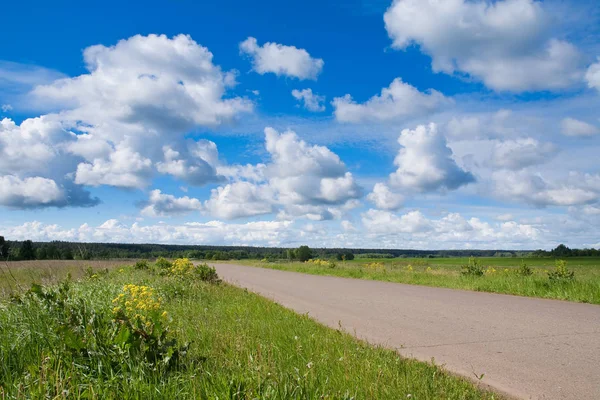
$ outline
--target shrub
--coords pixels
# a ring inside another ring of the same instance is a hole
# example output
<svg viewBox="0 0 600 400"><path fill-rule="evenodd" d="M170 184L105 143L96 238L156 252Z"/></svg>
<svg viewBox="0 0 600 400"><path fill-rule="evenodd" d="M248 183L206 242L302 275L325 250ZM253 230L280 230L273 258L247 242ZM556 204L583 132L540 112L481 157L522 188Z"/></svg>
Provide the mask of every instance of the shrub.
<svg viewBox="0 0 600 400"><path fill-rule="evenodd" d="M212 283L217 283L220 281L217 274L216 269L205 263L195 266L188 258L181 258L175 260L172 264L171 268L168 271L168 275L179 277L195 277L200 279L200 280Z"/></svg>
<svg viewBox="0 0 600 400"><path fill-rule="evenodd" d="M149 265L147 260L138 260L134 266L135 269L140 270L145 270L149 268Z"/></svg>
<svg viewBox="0 0 600 400"><path fill-rule="evenodd" d="M484 275L485 271L483 267L476 258L472 257L470 257L467 265L462 267L461 275L465 276L469 276L480 277Z"/></svg>
<svg viewBox="0 0 600 400"><path fill-rule="evenodd" d="M548 272L549 281L558 282L572 281L574 278L575 272L568 270L567 266L567 262L564 260L555 260L555 270Z"/></svg>
<svg viewBox="0 0 600 400"><path fill-rule="evenodd" d="M522 276L530 276L533 274L533 270L528 266L527 265L524 260L521 260L521 262L519 267L517 270L517 274L521 275Z"/></svg>
<svg viewBox="0 0 600 400"><path fill-rule="evenodd" d="M156 267L160 268L161 270L170 269L172 265L172 263L163 257L159 257L156 261L155 263Z"/></svg>
<svg viewBox="0 0 600 400"><path fill-rule="evenodd" d="M187 258L181 258L174 260L169 270L169 275L174 276L184 276L190 274L194 268L194 264Z"/></svg>
<svg viewBox="0 0 600 400"><path fill-rule="evenodd" d="M194 270L195 275L201 280L207 282L212 283L216 283L220 282L218 275L215 268L210 266L205 263L196 266Z"/></svg>

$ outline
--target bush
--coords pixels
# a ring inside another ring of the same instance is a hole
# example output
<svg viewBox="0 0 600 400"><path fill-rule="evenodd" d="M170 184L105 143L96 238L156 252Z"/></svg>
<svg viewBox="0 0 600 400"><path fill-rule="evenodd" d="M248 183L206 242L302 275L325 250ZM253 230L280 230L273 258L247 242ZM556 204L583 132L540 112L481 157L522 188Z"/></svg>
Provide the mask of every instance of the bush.
<svg viewBox="0 0 600 400"><path fill-rule="evenodd" d="M517 274L521 275L522 276L531 276L533 273L533 271L522 259L519 267L517 270Z"/></svg>
<svg viewBox="0 0 600 400"><path fill-rule="evenodd" d="M196 266L194 270L195 275L201 280L207 282L212 283L216 283L220 282L218 275L215 268L210 266L205 263Z"/></svg>
<svg viewBox="0 0 600 400"><path fill-rule="evenodd" d="M161 270L170 269L172 265L172 263L163 257L161 257L157 259L155 263L156 267L160 268Z"/></svg>
<svg viewBox="0 0 600 400"><path fill-rule="evenodd" d="M138 260L134 266L135 269L140 270L145 270L149 268L149 265L147 260Z"/></svg>
<svg viewBox="0 0 600 400"><path fill-rule="evenodd" d="M567 262L564 260L555 260L555 271L548 272L549 280L555 282L559 282L572 281L574 278L575 272L568 270L567 266Z"/></svg>
<svg viewBox="0 0 600 400"><path fill-rule="evenodd" d="M468 265L462 267L461 275L466 276L480 277L484 275L485 271L483 267L476 258L472 257L470 257L468 263Z"/></svg>

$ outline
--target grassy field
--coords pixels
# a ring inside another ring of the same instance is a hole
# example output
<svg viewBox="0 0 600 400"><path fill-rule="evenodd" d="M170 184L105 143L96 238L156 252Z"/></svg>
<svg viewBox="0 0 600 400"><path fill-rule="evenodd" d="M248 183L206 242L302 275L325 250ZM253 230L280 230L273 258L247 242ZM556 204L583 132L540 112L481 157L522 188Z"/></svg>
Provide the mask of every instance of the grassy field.
<svg viewBox="0 0 600 400"><path fill-rule="evenodd" d="M499 396L479 389L471 383L448 374L435 365L404 359L393 351L371 346L344 333L324 327L306 316L296 314L259 296L225 284L201 280L213 277L208 269L200 270L183 263L169 269L98 266L91 272L67 262L64 267L53 265L54 275L48 277L43 267L39 274L21 273L22 266L16 266L0 277L15 276L22 287L31 282L55 282L70 272L79 271L81 279L33 287L28 293L0 299L0 398L55 398L162 399L187 398L218 399L493 399ZM35 263L26 267L35 273Z"/></svg>
<svg viewBox="0 0 600 400"><path fill-rule="evenodd" d="M356 259L351 261L330 263L270 262L246 261L245 264L266 268L299 272L320 275L326 275L412 284L508 294L564 300L596 304L600 304L600 258L567 258L567 268L574 273L574 279L565 279L551 280L548 273L555 271L555 260L546 258L528 258L523 260L512 258L490 258L478 258L482 276L461 274L462 267L470 262L468 258L445 258L425 259L421 258L367 259ZM518 272L522 260L531 270L531 275L524 276Z"/></svg>

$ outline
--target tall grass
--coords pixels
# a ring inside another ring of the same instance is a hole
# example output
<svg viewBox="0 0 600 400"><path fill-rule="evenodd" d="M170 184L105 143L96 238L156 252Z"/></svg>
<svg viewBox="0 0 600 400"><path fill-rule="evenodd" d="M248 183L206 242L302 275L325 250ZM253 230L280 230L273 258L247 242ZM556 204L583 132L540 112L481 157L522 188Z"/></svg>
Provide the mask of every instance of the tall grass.
<svg viewBox="0 0 600 400"><path fill-rule="evenodd" d="M211 399L492 399L499 396L478 389L469 382L447 374L437 366L405 359L393 351L371 346L342 332L324 327L306 316L299 315L252 293L213 280L209 283L188 275L181 277L164 268L135 269L128 267L99 274L91 274L79 281L60 286L37 288L34 293L3 300L0 304L0 398L59 398L158 399L190 398ZM175 349L185 348L175 365L149 357L147 352L135 352L135 342L124 342L110 329L122 329L125 309L115 310L115 304L126 307L124 293L146 293L143 304L151 303L150 311L169 319L164 325L166 340L176 342ZM86 339L85 343L65 341L64 324ZM45 294L53 294L63 302L45 299ZM136 290L124 291L125 285L135 285Z"/></svg>

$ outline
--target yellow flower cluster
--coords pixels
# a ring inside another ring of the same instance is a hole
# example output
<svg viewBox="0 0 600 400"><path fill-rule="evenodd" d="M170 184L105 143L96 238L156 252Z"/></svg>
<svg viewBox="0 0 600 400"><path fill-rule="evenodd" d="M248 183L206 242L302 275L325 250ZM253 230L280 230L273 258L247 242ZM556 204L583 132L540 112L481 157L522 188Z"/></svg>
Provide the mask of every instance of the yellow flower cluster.
<svg viewBox="0 0 600 400"><path fill-rule="evenodd" d="M406 268L405 266L405 270L411 272L413 271L413 266L409 264Z"/></svg>
<svg viewBox="0 0 600 400"><path fill-rule="evenodd" d="M169 274L176 276L182 276L190 274L194 271L194 264L187 258L181 258L174 260L170 269L169 267Z"/></svg>
<svg viewBox="0 0 600 400"><path fill-rule="evenodd" d="M491 275L497 272L495 268L491 267L488 267L485 272L486 275Z"/></svg>
<svg viewBox="0 0 600 400"><path fill-rule="evenodd" d="M432 270L432 269L429 265L426 269L426 272L431 272Z"/></svg>
<svg viewBox="0 0 600 400"><path fill-rule="evenodd" d="M143 322L147 325L151 324L146 318L152 314L156 314L160 311L161 303L161 299L152 287L129 284L124 286L122 292L112 301L114 306L113 313L116 314L123 313L134 320ZM160 316L167 317L166 311Z"/></svg>
<svg viewBox="0 0 600 400"><path fill-rule="evenodd" d="M307 261L304 263L312 264L324 267L331 267L333 263L334 266L336 264L332 262L327 260L315 259L311 259Z"/></svg>
<svg viewBox="0 0 600 400"><path fill-rule="evenodd" d="M380 262L371 262L373 263L369 263L365 264L365 267L369 269L378 270L384 270L385 268L384 263Z"/></svg>

